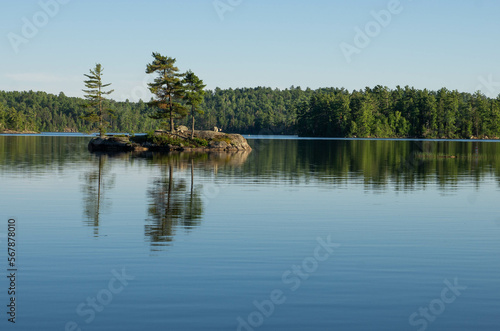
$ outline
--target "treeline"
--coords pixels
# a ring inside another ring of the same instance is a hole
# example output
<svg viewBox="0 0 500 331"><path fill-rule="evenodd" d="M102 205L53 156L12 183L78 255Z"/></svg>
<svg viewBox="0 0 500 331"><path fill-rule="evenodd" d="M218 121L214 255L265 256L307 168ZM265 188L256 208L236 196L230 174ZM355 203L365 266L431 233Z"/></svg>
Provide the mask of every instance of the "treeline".
<svg viewBox="0 0 500 331"><path fill-rule="evenodd" d="M196 116L196 129L211 129L216 126L227 132L254 134L297 134L303 136L338 137L398 137L441 138L500 137L500 98L490 99L479 93L472 94L442 89L438 91L418 90L410 87L391 89L379 86L361 91L348 91L344 89L328 88L314 90L297 87L282 90L261 87L253 88L207 90L201 108L205 112ZM58 132L71 131L86 132L91 131L96 127L82 119L84 99L68 97L61 93L57 96L43 92L10 92L0 91L0 130ZM114 110L115 118L110 121L109 132L145 132L160 128L161 122L150 117L154 109L149 108L146 102L119 102L110 100L106 106ZM189 117L176 121L176 125L188 125Z"/></svg>
<svg viewBox="0 0 500 331"><path fill-rule="evenodd" d="M299 106L297 121L297 133L302 136L344 137L429 138L491 138L500 136L500 96L496 99L490 99L478 92L474 94L451 91L444 88L437 91L419 90L408 87L391 90L386 87L376 86L374 89L367 88L363 91L356 91L350 92L344 89L336 89L332 91L318 93Z"/></svg>
<svg viewBox="0 0 500 331"><path fill-rule="evenodd" d="M259 87L248 89L208 90L204 97L204 103L200 106L204 113L196 116L196 125L198 129L211 129L216 126L227 132L258 134L296 134L295 123L297 105L307 100L316 92L310 89L303 90L299 87L282 90ZM10 92L0 91L0 130L56 132L72 131L85 132L95 129L95 125L87 122L80 117L84 114L85 99L81 98L68 97L61 93L57 96L43 92ZM154 112L144 101L134 102L118 102L111 100L105 105L114 111L115 118L110 120L109 132L146 132L150 130L160 128L162 121L153 119L148 116ZM188 125L189 117L176 121L177 125Z"/></svg>
<svg viewBox="0 0 500 331"><path fill-rule="evenodd" d="M86 132L94 130L94 125L81 118L84 113L84 99L80 98L68 97L61 93L57 96L43 92L10 92L0 91L0 130L29 131L54 132ZM149 108L146 103L141 101L137 103L108 101L106 106L115 110L117 117L111 120L112 131L119 132L144 132L156 128L157 121L148 117Z"/></svg>
<svg viewBox="0 0 500 331"><path fill-rule="evenodd" d="M213 91L209 91L205 96L203 107L205 113L199 116L197 123L205 128L220 127L227 132L231 132L255 134L297 134L296 123L298 106L309 100L315 94L321 92L308 89L304 90L299 87L292 87L284 90L261 87L252 88L228 89L224 90L217 88Z"/></svg>

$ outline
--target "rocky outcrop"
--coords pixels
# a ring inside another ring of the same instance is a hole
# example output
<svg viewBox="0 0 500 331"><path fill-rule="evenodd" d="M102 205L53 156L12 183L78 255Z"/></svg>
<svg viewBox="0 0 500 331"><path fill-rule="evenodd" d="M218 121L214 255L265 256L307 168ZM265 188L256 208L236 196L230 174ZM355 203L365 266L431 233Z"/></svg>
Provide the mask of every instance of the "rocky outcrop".
<svg viewBox="0 0 500 331"><path fill-rule="evenodd" d="M195 137L206 140L209 142L208 148L212 149L225 150L235 150L239 151L252 150L248 143L246 139L242 136L238 134L227 134L219 132L211 131L195 131Z"/></svg>
<svg viewBox="0 0 500 331"><path fill-rule="evenodd" d="M122 152L139 151L143 151L147 150L139 144L134 143L130 142L128 137L98 137L92 139L89 143L88 148L90 152Z"/></svg>
<svg viewBox="0 0 500 331"><path fill-rule="evenodd" d="M126 136L114 137L102 137L93 138L89 143L88 147L90 152L128 152L135 151L144 152L148 151L157 152L172 152L176 151L181 152L237 152L246 151L248 152L252 150L246 139L238 134L228 134L211 131L195 131L194 137L195 141L191 140L191 135L190 131L178 131L173 134L159 131L154 134L159 140L143 137L130 138ZM161 143L156 141L167 141Z"/></svg>

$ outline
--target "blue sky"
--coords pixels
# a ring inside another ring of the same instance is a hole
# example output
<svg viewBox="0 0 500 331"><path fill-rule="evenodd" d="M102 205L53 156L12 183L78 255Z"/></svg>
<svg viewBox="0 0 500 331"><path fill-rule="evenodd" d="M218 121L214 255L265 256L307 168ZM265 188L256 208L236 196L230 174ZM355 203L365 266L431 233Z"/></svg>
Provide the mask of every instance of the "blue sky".
<svg viewBox="0 0 500 331"><path fill-rule="evenodd" d="M23 0L19 1L3 1L0 16L0 90L39 90L55 93L63 92L70 96L82 96L83 76L96 62L104 65L104 82L111 82L115 92L112 97L118 100L150 99L144 83L150 78L144 71L153 51L177 58L179 68L183 71L190 69L203 79L209 89L265 86L284 89L291 86L312 87L343 87L352 90L381 84L393 88L398 85L436 90L442 87L471 92L481 89L486 95L497 96L500 92L500 21L497 17L500 12L500 1L494 0L370 0L349 1L315 0L168 0L118 1L100 0Z"/></svg>

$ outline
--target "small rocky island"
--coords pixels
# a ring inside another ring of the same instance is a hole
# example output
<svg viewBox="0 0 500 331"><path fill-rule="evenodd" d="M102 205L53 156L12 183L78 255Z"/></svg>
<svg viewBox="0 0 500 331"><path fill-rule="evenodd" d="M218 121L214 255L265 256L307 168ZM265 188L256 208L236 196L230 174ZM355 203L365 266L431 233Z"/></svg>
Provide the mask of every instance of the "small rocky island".
<svg viewBox="0 0 500 331"><path fill-rule="evenodd" d="M216 127L213 131L195 131L193 137L187 127L181 126L174 132L158 131L145 135L131 136L125 135L98 137L94 138L89 142L88 149L92 152L144 152L148 151L155 152L206 152L228 152L251 151L251 148L245 138L238 134L228 134L220 132Z"/></svg>

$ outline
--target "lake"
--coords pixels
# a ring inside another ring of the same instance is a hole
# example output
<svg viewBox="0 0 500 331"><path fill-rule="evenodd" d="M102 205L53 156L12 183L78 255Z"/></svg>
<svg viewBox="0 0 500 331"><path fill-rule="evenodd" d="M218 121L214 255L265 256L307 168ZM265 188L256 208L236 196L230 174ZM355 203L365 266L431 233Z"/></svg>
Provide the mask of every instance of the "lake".
<svg viewBox="0 0 500 331"><path fill-rule="evenodd" d="M398 330L500 330L500 146L499 142L390 140L302 139L291 137L247 137L254 150L249 154L96 155L87 152L88 137L73 135L39 136L0 136L0 271L1 330ZM15 223L15 325L9 322L11 273L8 263L9 223Z"/></svg>

